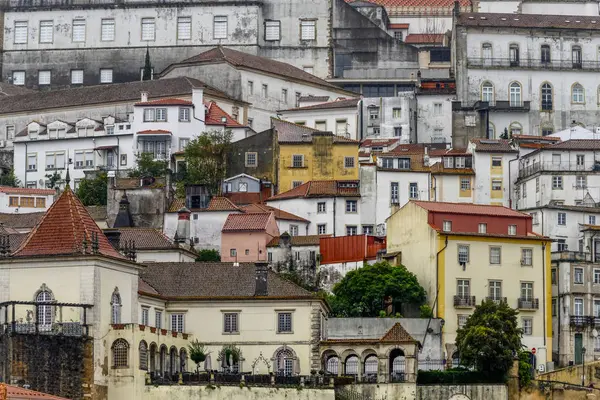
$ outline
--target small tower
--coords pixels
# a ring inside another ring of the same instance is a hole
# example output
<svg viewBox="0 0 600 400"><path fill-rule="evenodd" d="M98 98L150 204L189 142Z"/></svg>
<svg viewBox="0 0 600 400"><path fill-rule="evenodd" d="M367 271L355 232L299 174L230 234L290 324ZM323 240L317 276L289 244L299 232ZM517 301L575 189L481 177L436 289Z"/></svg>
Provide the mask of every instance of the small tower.
<svg viewBox="0 0 600 400"><path fill-rule="evenodd" d="M126 193L124 193L119 203L119 210L113 225L113 228L121 228L132 227L134 226L132 218L130 211L130 203L128 200Z"/></svg>
<svg viewBox="0 0 600 400"><path fill-rule="evenodd" d="M191 212L188 208L182 207L178 212L178 219L177 228L175 236L175 241L179 243L186 243L190 237L190 218Z"/></svg>

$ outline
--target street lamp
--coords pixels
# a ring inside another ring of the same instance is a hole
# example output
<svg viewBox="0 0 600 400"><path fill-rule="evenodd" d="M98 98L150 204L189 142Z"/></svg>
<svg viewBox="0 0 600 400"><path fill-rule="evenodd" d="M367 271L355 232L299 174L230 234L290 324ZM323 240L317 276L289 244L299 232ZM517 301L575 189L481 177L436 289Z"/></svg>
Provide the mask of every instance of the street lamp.
<svg viewBox="0 0 600 400"><path fill-rule="evenodd" d="M585 358L586 348L584 347L583 346L581 350L582 356L582 363L583 361L582 367L583 371L582 378L582 386L585 386Z"/></svg>

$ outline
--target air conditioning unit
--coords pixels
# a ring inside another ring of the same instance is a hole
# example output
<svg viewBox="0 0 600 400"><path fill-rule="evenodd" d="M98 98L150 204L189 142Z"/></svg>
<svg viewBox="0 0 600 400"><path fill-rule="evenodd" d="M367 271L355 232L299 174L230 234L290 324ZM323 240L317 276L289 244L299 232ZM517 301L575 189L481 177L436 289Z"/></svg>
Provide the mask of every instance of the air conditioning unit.
<svg viewBox="0 0 600 400"><path fill-rule="evenodd" d="M6 147L6 141L4 140L0 140L0 148L2 148Z"/></svg>

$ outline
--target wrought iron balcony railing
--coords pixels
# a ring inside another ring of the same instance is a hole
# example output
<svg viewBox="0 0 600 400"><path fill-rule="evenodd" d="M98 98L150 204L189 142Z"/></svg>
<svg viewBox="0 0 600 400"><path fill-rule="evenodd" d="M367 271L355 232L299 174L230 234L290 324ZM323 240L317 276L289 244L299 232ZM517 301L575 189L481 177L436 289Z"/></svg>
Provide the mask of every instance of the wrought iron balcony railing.
<svg viewBox="0 0 600 400"><path fill-rule="evenodd" d="M467 308L474 307L476 304L476 297L474 296L463 296L455 295L454 298L454 306L459 308L463 307Z"/></svg>

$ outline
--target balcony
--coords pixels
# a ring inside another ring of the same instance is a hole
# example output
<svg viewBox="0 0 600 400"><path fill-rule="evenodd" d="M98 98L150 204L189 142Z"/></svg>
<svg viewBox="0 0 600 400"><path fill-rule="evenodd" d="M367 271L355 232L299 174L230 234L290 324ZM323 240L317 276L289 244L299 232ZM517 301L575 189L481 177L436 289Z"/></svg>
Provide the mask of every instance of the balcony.
<svg viewBox="0 0 600 400"><path fill-rule="evenodd" d="M571 326L582 327L588 326L591 322L593 322L589 316L570 316L570 324Z"/></svg>
<svg viewBox="0 0 600 400"><path fill-rule="evenodd" d="M486 296L486 300L495 302L496 304L507 303L507 298L505 297L488 296L487 298Z"/></svg>
<svg viewBox="0 0 600 400"><path fill-rule="evenodd" d="M464 111L477 110L475 111L487 110L491 112L530 112L530 101L525 101L515 104L511 104L511 102L507 100L499 100L491 102L483 101L477 101L471 105L470 103L455 101L452 104L452 111Z"/></svg>
<svg viewBox="0 0 600 400"><path fill-rule="evenodd" d="M600 161L591 161L582 163L564 162L554 162L549 161L545 162L537 162L519 169L519 178L524 178L541 171L560 172L566 171L579 172L595 172L600 171Z"/></svg>
<svg viewBox="0 0 600 400"><path fill-rule="evenodd" d="M568 71L575 69L579 70L596 72L600 71L600 61L573 61L572 59L564 60L552 60L548 61L539 59L520 59L516 60L508 58L492 58L468 57L467 62L468 68L479 69L529 69L538 70L559 71L563 70Z"/></svg>
<svg viewBox="0 0 600 400"><path fill-rule="evenodd" d="M122 331L137 332L138 334L142 333L149 335L155 335L182 339L184 340L188 340L190 334L159 328L153 327L135 323L125 323L121 324L111 324L111 331Z"/></svg>
<svg viewBox="0 0 600 400"><path fill-rule="evenodd" d="M454 307L457 308L471 308L475 307L476 303L476 297L474 296L461 296L455 295L454 298Z"/></svg>
<svg viewBox="0 0 600 400"><path fill-rule="evenodd" d="M518 301L518 309L521 310L530 310L534 311L539 309L539 299L537 298L519 298Z"/></svg>
<svg viewBox="0 0 600 400"><path fill-rule="evenodd" d="M588 252L581 252L571 251L565 250L567 251L556 251L551 253L551 261L575 261L592 262L592 254Z"/></svg>

